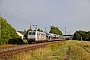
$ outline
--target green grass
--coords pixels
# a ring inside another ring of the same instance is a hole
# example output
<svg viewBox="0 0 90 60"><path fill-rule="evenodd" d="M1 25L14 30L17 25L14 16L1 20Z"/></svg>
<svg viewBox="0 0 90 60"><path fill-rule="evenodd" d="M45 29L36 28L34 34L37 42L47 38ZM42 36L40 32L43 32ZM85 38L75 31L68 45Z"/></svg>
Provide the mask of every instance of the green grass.
<svg viewBox="0 0 90 60"><path fill-rule="evenodd" d="M18 44L2 44L4 45L0 45L0 47L5 47L12 46L16 46Z"/></svg>
<svg viewBox="0 0 90 60"><path fill-rule="evenodd" d="M81 47L81 42L79 41L66 41L64 42L59 42L54 44L50 44L48 45L44 48L40 48L35 50L31 50L26 52L22 52L14 55L13 58L9 58L9 60L44 60L42 59L51 60L62 60L66 54L66 52L68 49L70 45L70 52L68 60L90 60L89 56L90 58L90 55L86 50ZM90 49L90 42L85 42L83 41L82 47L83 46L88 49ZM59 50L57 49L60 49L58 52L54 53L55 51ZM53 53L55 54L53 55L55 56L51 56L52 54ZM50 55L51 57L51 58L48 58Z"/></svg>
<svg viewBox="0 0 90 60"><path fill-rule="evenodd" d="M67 49L68 51L69 45L70 44L66 44L59 50L61 51L59 51L53 56L54 57L48 60L55 60L53 59L58 60L56 59L62 60L66 54Z"/></svg>
<svg viewBox="0 0 90 60"><path fill-rule="evenodd" d="M17 60L41 60L45 58L46 58L55 51L59 48L65 44L66 43L58 42L60 43L50 44L48 45L44 48L40 48L35 50L31 50L27 52L24 52L17 54L12 58L9 60L14 60L12 59Z"/></svg>
<svg viewBox="0 0 90 60"><path fill-rule="evenodd" d="M79 41L75 41L77 42L72 42L72 47L71 48L69 60L90 60L90 53L89 53L83 48L80 46L86 46L86 48L88 44L87 43L83 41L82 43Z"/></svg>

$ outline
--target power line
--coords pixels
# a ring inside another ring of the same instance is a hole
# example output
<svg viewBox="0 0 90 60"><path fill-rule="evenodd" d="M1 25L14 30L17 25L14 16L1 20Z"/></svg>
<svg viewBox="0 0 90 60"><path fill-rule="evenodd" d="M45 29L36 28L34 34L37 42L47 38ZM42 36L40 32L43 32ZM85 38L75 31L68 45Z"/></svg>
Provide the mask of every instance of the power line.
<svg viewBox="0 0 90 60"><path fill-rule="evenodd" d="M43 10L38 3L34 0L36 2L37 6L39 6L40 9L38 10L41 10L43 15L44 15L49 22L51 23L53 21L49 21L50 20L46 14L45 14Z"/></svg>
<svg viewBox="0 0 90 60"><path fill-rule="evenodd" d="M24 15L25 16L26 16L35 20L38 20L36 19L35 19L32 17L24 13L19 10L12 7L4 3L0 2L2 4L10 8L11 9L12 9ZM40 9L36 7L39 11ZM18 2L15 3L20 4ZM35 6L33 3L32 4ZM45 17L44 13L43 14ZM44 25L43 22L42 24ZM31 0L29 0L29 1L30 1ZM51 22L51 21L50 20L50 22Z"/></svg>
<svg viewBox="0 0 90 60"><path fill-rule="evenodd" d="M22 15L28 16L28 17L33 19L35 20L37 19L32 18L34 17L29 16L26 14L16 9L15 9L8 5L1 2L0 3L2 4L18 12L24 14Z"/></svg>
<svg viewBox="0 0 90 60"><path fill-rule="evenodd" d="M37 6L34 5L30 0L28 0L33 6L36 7L39 11L42 12L43 16L45 16L45 18L49 20L47 16L41 8L38 3L34 0L36 2ZM39 8L37 6L39 6ZM40 9L39 9L40 8ZM50 22L51 22L51 21Z"/></svg>
<svg viewBox="0 0 90 60"><path fill-rule="evenodd" d="M1 3L6 6L20 13L21 13L26 16L30 17L30 16L27 15L17 9L15 9L8 5L1 2L0 3ZM35 19L31 17L33 19L35 20L37 19ZM4 13L4 15L5 15L5 14Z"/></svg>
<svg viewBox="0 0 90 60"><path fill-rule="evenodd" d="M39 10L39 8L38 8L29 0L29 1L33 6ZM15 0L15 1L17 4L22 6L19 2ZM43 25L45 24L43 23L42 23ZM26 7L25 6L25 8L26 8ZM27 8L27 10L28 10L28 9ZM29 12L30 12L30 11L29 10ZM33 12L33 14L34 14L34 13ZM37 15L37 17L38 17L38 16ZM40 20L40 22L41 22L41 21Z"/></svg>
<svg viewBox="0 0 90 60"><path fill-rule="evenodd" d="M34 0L41 10L44 16L48 19L47 16L39 5L39 4Z"/></svg>
<svg viewBox="0 0 90 60"><path fill-rule="evenodd" d="M25 8L27 7L24 7L24 3L23 5L21 5L18 1L14 0L17 4L22 6L26 9L27 10L28 10L30 14L30 12L33 13L29 10ZM35 13L32 14L36 15ZM39 16L37 16L37 17L38 17Z"/></svg>
<svg viewBox="0 0 90 60"><path fill-rule="evenodd" d="M65 36L67 32L66 31L66 27L57 27L59 28L66 33L65 34ZM61 28L65 28L65 30L63 29Z"/></svg>
<svg viewBox="0 0 90 60"><path fill-rule="evenodd" d="M30 0L28 0L33 6L39 10L48 21L46 22L52 23L54 22L50 21L50 18L49 20L46 14L44 14L44 12L36 1L34 0L36 2L37 6L33 4ZM37 7L38 6L40 7Z"/></svg>
<svg viewBox="0 0 90 60"><path fill-rule="evenodd" d="M21 20L27 23L27 22L21 19L16 18L5 14L1 13L2 15L12 18L16 19Z"/></svg>

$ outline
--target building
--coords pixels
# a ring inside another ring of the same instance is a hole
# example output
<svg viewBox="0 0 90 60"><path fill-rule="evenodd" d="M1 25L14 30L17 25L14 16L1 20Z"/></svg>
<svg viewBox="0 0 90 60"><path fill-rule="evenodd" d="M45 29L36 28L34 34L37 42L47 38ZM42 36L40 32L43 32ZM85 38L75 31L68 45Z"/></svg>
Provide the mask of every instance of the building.
<svg viewBox="0 0 90 60"><path fill-rule="evenodd" d="M18 31L16 32L21 38L22 40L24 37L24 32L22 31Z"/></svg>

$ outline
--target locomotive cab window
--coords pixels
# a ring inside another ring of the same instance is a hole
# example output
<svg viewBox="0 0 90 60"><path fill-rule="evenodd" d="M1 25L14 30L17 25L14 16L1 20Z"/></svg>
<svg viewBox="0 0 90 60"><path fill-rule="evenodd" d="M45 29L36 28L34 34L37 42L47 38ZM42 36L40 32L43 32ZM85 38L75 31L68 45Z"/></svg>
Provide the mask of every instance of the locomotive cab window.
<svg viewBox="0 0 90 60"><path fill-rule="evenodd" d="M29 35L35 35L35 32L29 32Z"/></svg>

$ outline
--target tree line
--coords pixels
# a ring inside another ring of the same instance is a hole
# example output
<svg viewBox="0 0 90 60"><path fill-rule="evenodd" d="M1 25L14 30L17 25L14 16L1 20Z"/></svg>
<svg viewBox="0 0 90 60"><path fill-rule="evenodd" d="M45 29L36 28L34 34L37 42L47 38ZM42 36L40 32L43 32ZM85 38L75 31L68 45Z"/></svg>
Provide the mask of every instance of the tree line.
<svg viewBox="0 0 90 60"><path fill-rule="evenodd" d="M82 37L82 40L89 41L90 41L90 31L86 31L78 30L80 31L76 31L74 34L74 35L73 39L76 40L81 40Z"/></svg>

